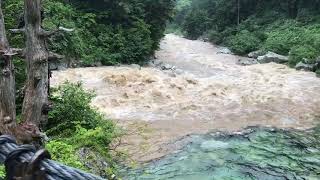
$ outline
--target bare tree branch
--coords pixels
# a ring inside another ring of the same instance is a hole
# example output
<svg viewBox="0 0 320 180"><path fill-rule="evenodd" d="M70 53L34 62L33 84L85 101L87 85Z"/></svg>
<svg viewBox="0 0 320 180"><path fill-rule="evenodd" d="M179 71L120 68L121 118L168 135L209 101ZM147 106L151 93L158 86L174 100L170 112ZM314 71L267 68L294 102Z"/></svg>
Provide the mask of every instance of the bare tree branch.
<svg viewBox="0 0 320 180"><path fill-rule="evenodd" d="M25 31L25 29L23 28L21 29L9 29L9 33L10 32L14 34L18 34L26 32Z"/></svg>
<svg viewBox="0 0 320 180"><path fill-rule="evenodd" d="M8 49L4 51L5 50L0 50L0 54L2 54L4 56L9 56L20 55L18 56L23 57L24 50L19 48L10 48Z"/></svg>
<svg viewBox="0 0 320 180"><path fill-rule="evenodd" d="M75 29L71 29L62 27L58 27L58 29L50 31L42 30L40 33L41 36L44 36L49 37L56 34L56 33L61 32L69 32L67 33L75 31L73 30Z"/></svg>

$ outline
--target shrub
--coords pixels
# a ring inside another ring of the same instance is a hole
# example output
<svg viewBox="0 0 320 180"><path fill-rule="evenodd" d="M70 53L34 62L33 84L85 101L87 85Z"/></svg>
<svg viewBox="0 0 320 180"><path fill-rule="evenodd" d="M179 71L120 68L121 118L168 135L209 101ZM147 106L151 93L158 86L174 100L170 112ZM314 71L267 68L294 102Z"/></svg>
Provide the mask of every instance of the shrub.
<svg viewBox="0 0 320 180"><path fill-rule="evenodd" d="M205 32L209 29L209 21L208 15L205 11L199 10L193 10L195 11L191 11L186 17L185 21L183 25L183 28L186 33L186 36L191 39L196 39L201 36Z"/></svg>
<svg viewBox="0 0 320 180"><path fill-rule="evenodd" d="M6 172L5 171L5 167L6 166L2 165L0 167L0 179L1 179L5 178Z"/></svg>
<svg viewBox="0 0 320 180"><path fill-rule="evenodd" d="M244 30L229 38L228 39L226 43L231 49L231 50L237 54L243 55L255 50L259 49L261 42L261 40L252 33L248 31Z"/></svg>
<svg viewBox="0 0 320 180"><path fill-rule="evenodd" d="M91 101L95 95L91 92L88 92L83 89L81 83L74 84L67 82L57 88L53 90L53 92L50 98L54 104L54 108L49 114L49 120L47 126L46 125L47 134L51 136L55 136L66 137L75 133L76 129L78 125L86 129L93 129L104 123L108 126L113 127L113 123L109 120L106 120L103 115L102 115L90 106Z"/></svg>
<svg viewBox="0 0 320 180"><path fill-rule="evenodd" d="M209 41L213 43L214 44L221 44L223 42L223 38L222 33L217 32L219 31L214 30L210 30L207 35L209 39Z"/></svg>
<svg viewBox="0 0 320 180"><path fill-rule="evenodd" d="M287 55L291 49L293 47L297 45L302 41L303 30L300 26L299 28L295 23L287 22L289 23L284 24L279 27L274 26L271 31L267 33L267 38L264 44L264 49L266 50L275 52L283 55Z"/></svg>
<svg viewBox="0 0 320 180"><path fill-rule="evenodd" d="M77 130L72 137L68 139L70 143L71 143L76 147L78 148L85 147L89 148L94 151L99 153L105 157L108 157L109 147L109 146L112 141L116 136L113 126L109 126L105 124L100 127L97 127L93 129L87 129L83 128L80 126L77 127Z"/></svg>
<svg viewBox="0 0 320 180"><path fill-rule="evenodd" d="M87 170L84 165L79 159L79 158L76 154L76 150L73 145L71 145L59 140L55 140L51 141L46 144L46 148L50 153L53 160L60 162L66 165L84 170Z"/></svg>
<svg viewBox="0 0 320 180"><path fill-rule="evenodd" d="M86 168L77 155L78 150L85 147L90 149L92 153L98 155L90 159L82 160L86 162L98 160L94 158L102 158L107 161L110 166L110 170L114 169L112 159L109 153L109 145L119 134L116 130L116 126L111 120L107 120L99 113L94 109L90 107L90 103L95 94L85 91L80 83L72 84L74 83L66 82L54 90L51 98L54 103L54 109L49 115L49 120L46 133L53 139L46 144L46 148L50 151L53 156L53 159L74 167L86 170ZM90 167L93 173L97 170L107 173L102 175L107 176L110 172L103 169L94 169L97 168L104 168L99 166L95 167Z"/></svg>
<svg viewBox="0 0 320 180"><path fill-rule="evenodd" d="M316 74L319 78L320 76L320 69L317 69L316 72Z"/></svg>
<svg viewBox="0 0 320 180"><path fill-rule="evenodd" d="M318 53L316 49L309 45L298 45L300 46L295 46L290 50L289 57L289 64L293 66L297 64L298 63L304 59L302 58L310 59L308 60L313 60L317 57Z"/></svg>

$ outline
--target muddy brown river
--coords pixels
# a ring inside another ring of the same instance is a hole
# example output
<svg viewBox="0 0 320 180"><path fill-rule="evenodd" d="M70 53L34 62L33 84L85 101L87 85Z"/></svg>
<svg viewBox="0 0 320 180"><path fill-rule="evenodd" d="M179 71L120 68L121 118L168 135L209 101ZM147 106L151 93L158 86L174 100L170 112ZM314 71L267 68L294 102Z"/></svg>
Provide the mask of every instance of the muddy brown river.
<svg viewBox="0 0 320 180"><path fill-rule="evenodd" d="M53 72L52 84L55 86L67 80L73 82L82 81L85 88L96 92L97 96L91 104L97 108L108 117L118 122L122 127L130 132L123 140L124 144L121 149L129 153L134 161L143 162L155 159L174 151L179 148L180 143L171 143L189 134L203 134L213 130L228 131L237 131L249 126L256 126L305 129L313 127L318 123L316 119L320 112L320 78L316 77L314 73L294 70L284 65L271 63L248 66L240 66L235 63L241 57L219 53L219 48L208 43L200 41L192 41L170 34L162 40L160 49L156 54L157 62L163 62L175 66L176 71L163 71L155 67L144 67L140 68L133 66L107 67L99 67L70 69Z"/></svg>

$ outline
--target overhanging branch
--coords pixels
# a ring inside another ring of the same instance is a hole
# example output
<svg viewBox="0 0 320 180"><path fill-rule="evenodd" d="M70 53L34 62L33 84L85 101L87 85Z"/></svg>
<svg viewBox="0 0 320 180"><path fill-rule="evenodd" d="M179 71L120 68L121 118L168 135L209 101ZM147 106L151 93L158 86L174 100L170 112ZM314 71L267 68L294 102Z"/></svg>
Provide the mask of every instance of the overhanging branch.
<svg viewBox="0 0 320 180"><path fill-rule="evenodd" d="M25 31L25 29L23 28L21 29L9 29L9 33L10 32L14 34L18 34L26 32Z"/></svg>
<svg viewBox="0 0 320 180"><path fill-rule="evenodd" d="M58 29L50 31L42 30L41 29L40 36L42 36L49 37L56 34L56 33L61 32L69 32L67 33L72 32L75 30L73 29L66 28L62 27L59 27Z"/></svg>
<svg viewBox="0 0 320 180"><path fill-rule="evenodd" d="M9 49L4 51L0 51L0 55L1 54L5 56L12 56L17 55L21 57L24 57L24 49L16 48L11 48Z"/></svg>

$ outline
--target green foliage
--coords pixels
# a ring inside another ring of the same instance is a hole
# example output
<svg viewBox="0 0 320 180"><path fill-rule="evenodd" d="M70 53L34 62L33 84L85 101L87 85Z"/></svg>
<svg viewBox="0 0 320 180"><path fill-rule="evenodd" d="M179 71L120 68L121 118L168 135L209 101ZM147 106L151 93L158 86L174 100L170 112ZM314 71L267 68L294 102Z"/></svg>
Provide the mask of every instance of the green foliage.
<svg viewBox="0 0 320 180"><path fill-rule="evenodd" d="M182 8L180 4L185 4L184 0L178 0L177 13L172 24L177 26L176 29L181 28L181 32L185 33L186 37L192 39L196 39L202 36L208 37L209 41L215 44L221 44L229 47L237 54L243 55L251 51L259 49L266 51L272 51L279 54L286 55L290 55L290 64L293 65L305 58L313 60L320 54L320 23L319 19L320 15L320 1L316 0L286 1L273 0L267 1L244 0L236 1L214 0L193 0ZM238 1L240 6L238 7Z"/></svg>
<svg viewBox="0 0 320 180"><path fill-rule="evenodd" d="M302 28L297 26L294 22L290 22L275 28L268 33L268 37L265 42L264 47L266 49L280 54L287 55L292 47L298 45L301 41L303 29Z"/></svg>
<svg viewBox="0 0 320 180"><path fill-rule="evenodd" d="M151 56L158 47L160 41L164 33L167 21L171 18L175 0L163 0L159 1L149 0L139 0L129 1L125 0L109 1L96 0L92 1L86 0L72 0L70 1L56 0L43 1L44 5L44 16L43 27L48 30L56 29L59 26L76 29L71 33L61 33L51 37L48 43L49 49L58 53L66 56L68 60L79 60L82 65L89 66L96 62L101 62L106 65L122 63L141 63L145 61ZM23 1L17 0L9 0L4 2L4 11L6 23L8 29L17 28L23 18ZM15 47L24 47L23 35L9 37L11 45Z"/></svg>
<svg viewBox="0 0 320 180"><path fill-rule="evenodd" d="M201 36L204 32L208 30L208 27L210 19L209 20L208 15L205 11L201 10L197 10L199 11L192 11L192 13L188 14L183 25L183 29L185 30L186 34L187 37L191 39L196 39Z"/></svg>
<svg viewBox="0 0 320 180"><path fill-rule="evenodd" d="M289 61L290 65L294 66L295 65L301 61L305 58L311 61L310 63L315 60L315 59L319 53L316 49L309 45L305 45L303 46L299 45L292 48L289 54Z"/></svg>
<svg viewBox="0 0 320 180"><path fill-rule="evenodd" d="M259 45L260 47L261 40L257 38L254 33L244 30L242 31L241 31L235 35L230 37L227 41L227 44L231 49L235 53L243 55L255 50L259 49Z"/></svg>
<svg viewBox="0 0 320 180"><path fill-rule="evenodd" d="M106 124L113 127L113 123L108 120L106 120L103 116L90 106L91 101L94 96L93 92L88 92L83 89L81 83L74 84L67 82L62 85L55 89L54 89L52 94L51 99L54 104L54 108L49 114L49 120L46 129L48 135L55 136L66 137L75 133L76 131L76 127L80 126L86 129L93 129L102 124Z"/></svg>
<svg viewBox="0 0 320 180"><path fill-rule="evenodd" d="M116 134L114 130L114 126L109 124L102 124L101 127L97 127L93 129L87 129L80 127L82 126L77 126L77 130L75 134L70 139L69 137L69 141L77 147L79 148L82 147L86 147L98 152L106 157L108 156L109 148L109 146L111 142L116 136Z"/></svg>
<svg viewBox="0 0 320 180"><path fill-rule="evenodd" d="M317 71L315 72L318 77L320 77L320 69L317 69L319 70L315 70Z"/></svg>
<svg viewBox="0 0 320 180"><path fill-rule="evenodd" d="M6 174L4 165L1 165L0 168L0 179L2 178L6 178L5 177Z"/></svg>
<svg viewBox="0 0 320 180"><path fill-rule="evenodd" d="M49 122L46 131L52 140L47 143L46 148L53 154L53 159L68 165L78 168L90 171L101 171L101 169L85 169L87 168L83 163L91 160L96 161L94 158L104 158L104 160L108 162L109 166L108 170L102 170L106 176L112 174L113 168L113 162L109 152L109 147L114 138L118 137L120 134L117 130L115 124L110 120L105 119L104 116L90 106L91 101L94 96L92 92L85 91L80 83L75 84L68 82L66 82L54 90L51 99L54 104L54 108L49 114ZM79 148L89 148L95 156L90 160L81 158L77 155Z"/></svg>
<svg viewBox="0 0 320 180"><path fill-rule="evenodd" d="M46 144L46 148L50 153L53 160L60 162L66 165L84 170L87 170L82 162L80 161L78 156L77 155L76 150L73 145L68 144L60 140L52 140Z"/></svg>
<svg viewBox="0 0 320 180"><path fill-rule="evenodd" d="M223 38L222 33L215 30L211 30L207 32L207 37L210 39L208 40L214 44L221 44L224 40L224 36Z"/></svg>

